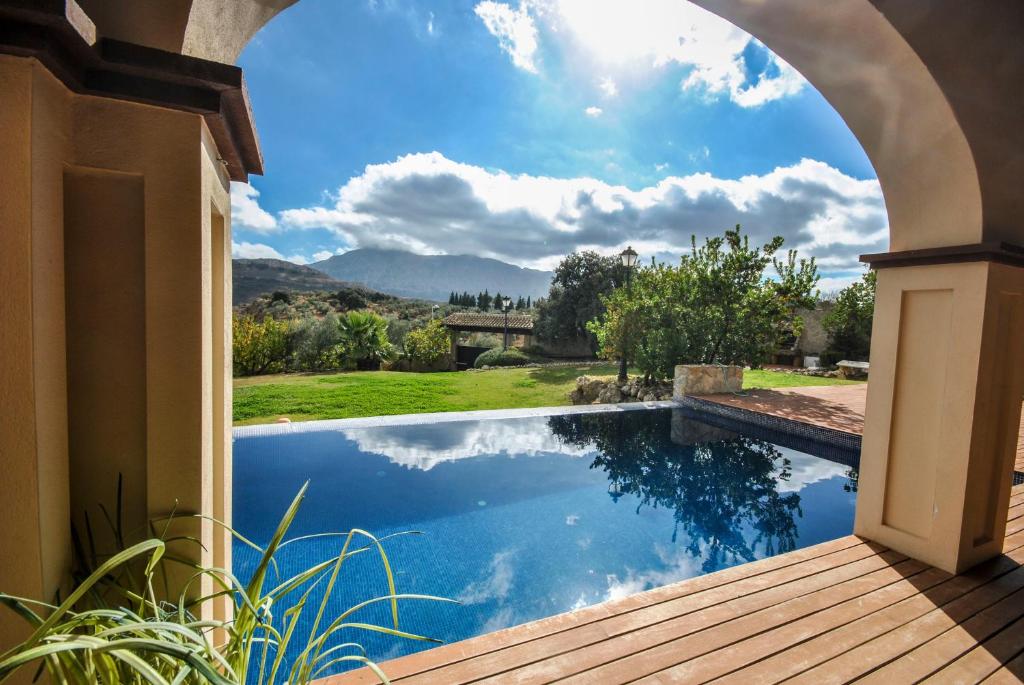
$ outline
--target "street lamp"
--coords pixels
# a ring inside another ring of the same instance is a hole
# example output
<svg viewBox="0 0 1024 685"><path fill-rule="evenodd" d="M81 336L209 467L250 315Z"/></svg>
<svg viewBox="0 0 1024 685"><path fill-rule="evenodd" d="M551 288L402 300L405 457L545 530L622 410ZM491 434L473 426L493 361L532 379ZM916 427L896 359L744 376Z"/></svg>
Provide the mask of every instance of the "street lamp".
<svg viewBox="0 0 1024 685"><path fill-rule="evenodd" d="M502 301L502 306L504 313L504 328L503 351L507 351L508 347L508 314L511 303L511 298L505 296Z"/></svg>
<svg viewBox="0 0 1024 685"><path fill-rule="evenodd" d="M629 246L620 255L621 262L626 271L626 281L627 293L631 293L631 273L637 262L638 253ZM623 325L624 325L622 348L620 355L620 361L618 377L618 382L625 383L627 379L627 363L626 349L628 345L628 321L624 319Z"/></svg>

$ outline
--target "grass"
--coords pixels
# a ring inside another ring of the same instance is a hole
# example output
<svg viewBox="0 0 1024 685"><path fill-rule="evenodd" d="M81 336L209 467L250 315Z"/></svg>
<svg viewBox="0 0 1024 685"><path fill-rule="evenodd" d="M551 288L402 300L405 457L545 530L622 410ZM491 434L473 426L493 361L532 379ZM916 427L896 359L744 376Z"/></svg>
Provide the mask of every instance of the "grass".
<svg viewBox="0 0 1024 685"><path fill-rule="evenodd" d="M569 405L568 395L579 375L614 376L617 370L614 364L591 366L492 370L478 373L448 372L424 374L393 372L356 372L321 374L285 374L235 379L234 388L234 425L242 425L273 422L281 416L296 420L332 419L415 413ZM744 375L744 389L845 384L853 382L834 379L810 377L764 370L747 370Z"/></svg>

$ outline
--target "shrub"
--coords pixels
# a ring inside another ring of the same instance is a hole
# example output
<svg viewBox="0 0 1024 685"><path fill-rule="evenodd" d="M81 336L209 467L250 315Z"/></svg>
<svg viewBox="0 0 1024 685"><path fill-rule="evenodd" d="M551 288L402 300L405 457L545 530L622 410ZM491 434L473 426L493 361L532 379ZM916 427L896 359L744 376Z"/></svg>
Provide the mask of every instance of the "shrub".
<svg viewBox="0 0 1024 685"><path fill-rule="evenodd" d="M485 352L478 356L474 364L474 368L481 368L484 366L492 366L507 367L522 366L527 364L531 361L523 352L516 348L510 348L504 351L501 347L496 347Z"/></svg>
<svg viewBox="0 0 1024 685"><path fill-rule="evenodd" d="M347 663L369 666L384 683L387 677L356 642L337 643L357 631L370 631L408 639L440 642L399 629L399 604L420 600L449 601L425 595L399 594L383 542L394 535L379 538L358 529L325 535L337 538L337 554L285 579L277 577L277 552L307 536L285 540L308 486L308 482L294 499L266 547L261 548L228 529L240 542L256 549L261 556L250 581L244 586L228 570L212 567L195 567L188 585L181 592L168 589L165 563L184 564L173 549L198 541L187 536L148 539L133 545L125 543L115 554L76 560L85 567L76 588L57 606L0 593L0 604L26 622L30 637L0 656L0 682L18 671L47 670L53 683L174 683L184 685L305 685ZM331 601L334 589L347 580L341 575L343 562L361 552L379 557L387 593L344 611ZM224 596L233 600L232 620L199 620L203 605ZM385 604L389 620L382 626L351 614L367 604ZM317 616L312 632L291 631L303 614ZM190 600L186 590L201 590L200 578L210 580L211 594ZM288 646L301 640L298 656L288 656ZM167 533L170 519L152 524ZM280 605L293 605L285 612Z"/></svg>
<svg viewBox="0 0 1024 685"><path fill-rule="evenodd" d="M822 324L829 337L828 348L822 356L824 364L832 364L843 359L863 361L869 357L876 286L876 272L867 272L861 280L852 284L840 292L831 311L823 319Z"/></svg>
<svg viewBox="0 0 1024 685"><path fill-rule="evenodd" d="M405 353L409 360L412 368L430 369L438 367L443 360L447 359L450 353L451 337L440 319L433 319L424 326L408 332L405 337L404 344Z"/></svg>
<svg viewBox="0 0 1024 685"><path fill-rule="evenodd" d="M232 319L232 347L234 374L244 376L271 373L283 371L287 360L289 325L285 322L276 321L268 315L261 321L249 316L239 316Z"/></svg>

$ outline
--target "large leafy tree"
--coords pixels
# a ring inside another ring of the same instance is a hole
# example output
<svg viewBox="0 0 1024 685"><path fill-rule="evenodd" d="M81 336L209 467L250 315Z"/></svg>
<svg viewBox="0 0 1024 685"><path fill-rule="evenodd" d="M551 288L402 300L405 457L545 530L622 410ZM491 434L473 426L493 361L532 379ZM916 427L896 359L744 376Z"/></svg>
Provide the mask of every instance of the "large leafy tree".
<svg viewBox="0 0 1024 685"><path fill-rule="evenodd" d="M784 239L777 237L760 247L752 247L738 226L719 237L710 238L701 246L693 238L691 254L682 256L679 266L654 265L637 270L631 288L618 288L604 298L606 312L588 326L598 339L603 357L618 359L623 351L649 377L670 378L677 363L716 363L758 366L766 362L782 337L802 328L796 309L814 306L818 276L814 260L798 259L795 251L789 251L784 259L776 258ZM768 267L774 267L774 274L768 275Z"/></svg>
<svg viewBox="0 0 1024 685"><path fill-rule="evenodd" d="M535 329L540 339L554 343L571 343L582 338L590 340L592 350L597 351L598 343L596 336L588 330L587 323L605 313L605 305L602 298L612 292L616 286L624 282L624 270L617 256L603 256L591 250L567 255L555 270L548 298L537 302L538 313Z"/></svg>
<svg viewBox="0 0 1024 685"><path fill-rule="evenodd" d="M839 293L831 310L823 319L822 324L829 337L828 347L825 354L827 361L834 362L844 359L857 360L867 360L870 352L870 345L876 288L876 273L871 271L863 276L861 280L850 285Z"/></svg>

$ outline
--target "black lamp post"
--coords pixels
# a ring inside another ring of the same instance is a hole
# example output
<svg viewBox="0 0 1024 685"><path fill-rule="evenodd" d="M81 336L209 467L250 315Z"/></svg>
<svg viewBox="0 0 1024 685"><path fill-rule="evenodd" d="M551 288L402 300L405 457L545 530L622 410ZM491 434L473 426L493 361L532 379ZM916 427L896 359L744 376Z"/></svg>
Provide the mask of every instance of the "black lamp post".
<svg viewBox="0 0 1024 685"><path fill-rule="evenodd" d="M511 299L508 297L504 297L502 301L502 306L504 313L504 328L503 351L507 351L508 347L508 314L511 303Z"/></svg>
<svg viewBox="0 0 1024 685"><path fill-rule="evenodd" d="M621 262L626 271L626 282L627 292L631 292L631 273L636 264L638 253L629 246L620 255ZM618 377L618 381L623 384L627 379L627 370L628 364L626 352L628 345L628 321L624 320L624 329Z"/></svg>

